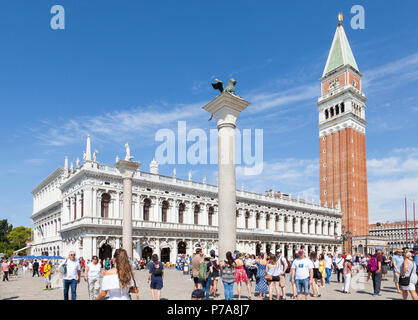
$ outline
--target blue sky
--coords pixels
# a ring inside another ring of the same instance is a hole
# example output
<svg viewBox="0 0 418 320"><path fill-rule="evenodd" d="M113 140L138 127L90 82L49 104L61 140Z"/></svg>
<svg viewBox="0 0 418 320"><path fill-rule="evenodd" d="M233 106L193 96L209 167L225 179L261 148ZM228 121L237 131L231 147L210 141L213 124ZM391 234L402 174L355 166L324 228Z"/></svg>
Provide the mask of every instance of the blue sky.
<svg viewBox="0 0 418 320"><path fill-rule="evenodd" d="M320 92L319 82L337 24L337 12L343 11L345 30L364 81L363 90L368 98L366 109L369 207L370 222L399 220L403 218L403 196L406 192L409 198L418 197L418 27L416 23L417 1L385 4L377 1L227 1L104 1L44 0L39 1L1 1L0 6L0 36L2 43L0 54L0 103L2 114L0 121L0 218L6 218L15 225L31 226L32 200L30 191L58 166L63 166L65 154L72 161L83 156L86 134L91 133L93 150L99 149L99 162L114 164L116 155L123 156L125 140L129 141L132 153L147 172L158 143L154 138L156 130L163 128L177 129L177 121L187 121L188 128L201 128L208 132L216 124L201 107L217 95L210 86L210 81L217 77L225 81L232 76L238 80L237 93L253 104L240 115L238 128L264 129L264 170L259 176L244 176L237 170L238 187L243 182L246 190L260 192L271 188L310 199L318 197L318 119L316 102ZM207 175L208 183L216 184L216 165L175 165L178 177L187 178L187 171L192 170L194 180L200 181ZM50 25L50 8L56 4L64 5L66 14L66 30L51 30ZM354 30L350 28L351 6L361 4L365 9L365 30ZM160 174L172 175L173 165L160 165Z"/></svg>

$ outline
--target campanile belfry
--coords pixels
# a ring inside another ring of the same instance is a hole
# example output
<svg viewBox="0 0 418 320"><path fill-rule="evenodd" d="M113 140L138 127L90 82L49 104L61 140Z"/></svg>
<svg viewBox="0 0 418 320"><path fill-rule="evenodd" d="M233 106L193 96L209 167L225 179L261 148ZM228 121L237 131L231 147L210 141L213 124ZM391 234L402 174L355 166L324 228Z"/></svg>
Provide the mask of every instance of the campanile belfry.
<svg viewBox="0 0 418 320"><path fill-rule="evenodd" d="M359 70L345 33L342 22L342 17L340 13L339 21L328 56L323 74L321 78L321 96L318 100L319 124L320 168L320 197L321 205L336 207L340 206L343 213L343 219L342 224L346 231L350 231L353 236L368 235L368 206L366 160L365 137L366 128L365 113L367 99L362 91L362 75Z"/></svg>

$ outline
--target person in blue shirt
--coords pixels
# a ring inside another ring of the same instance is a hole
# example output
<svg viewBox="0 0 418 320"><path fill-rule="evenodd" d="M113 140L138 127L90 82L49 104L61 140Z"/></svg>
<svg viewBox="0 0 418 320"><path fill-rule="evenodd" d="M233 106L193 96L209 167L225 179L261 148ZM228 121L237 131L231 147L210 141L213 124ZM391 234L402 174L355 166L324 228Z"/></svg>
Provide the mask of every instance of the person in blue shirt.
<svg viewBox="0 0 418 320"><path fill-rule="evenodd" d="M151 261L149 265L149 270L148 281L150 284L152 299L153 301L155 297L155 290L157 294L157 300L161 300L161 290L163 287L164 268L162 262L158 260L158 255L153 253Z"/></svg>
<svg viewBox="0 0 418 320"><path fill-rule="evenodd" d="M404 261L404 259L402 255L403 251L401 248L396 249L396 250L392 259L394 276L394 280L396 288L398 293L402 293L401 292L399 285L399 278L402 270L402 266Z"/></svg>
<svg viewBox="0 0 418 320"><path fill-rule="evenodd" d="M417 266L418 266L418 244L414 245L413 249L414 253L414 261Z"/></svg>

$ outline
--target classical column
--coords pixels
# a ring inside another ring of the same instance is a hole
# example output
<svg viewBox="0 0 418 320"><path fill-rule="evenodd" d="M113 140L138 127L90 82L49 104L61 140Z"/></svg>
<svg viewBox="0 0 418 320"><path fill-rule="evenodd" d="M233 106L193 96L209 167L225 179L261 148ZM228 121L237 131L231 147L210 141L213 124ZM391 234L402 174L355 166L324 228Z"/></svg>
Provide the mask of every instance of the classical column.
<svg viewBox="0 0 418 320"><path fill-rule="evenodd" d="M296 217L295 228L294 232L299 233L301 232L301 219L300 217Z"/></svg>
<svg viewBox="0 0 418 320"><path fill-rule="evenodd" d="M286 232L290 232L291 234L293 231L293 216L287 216L287 225Z"/></svg>
<svg viewBox="0 0 418 320"><path fill-rule="evenodd" d="M280 232L284 232L284 217L281 213L279 216L279 224L278 228L279 226L278 231Z"/></svg>
<svg viewBox="0 0 418 320"><path fill-rule="evenodd" d="M100 213L97 212L97 205L98 201L97 196L97 188L93 188L92 203L92 217L100 217Z"/></svg>
<svg viewBox="0 0 418 320"><path fill-rule="evenodd" d="M253 229L256 228L256 213L253 211L249 211L250 216L249 219L249 229Z"/></svg>
<svg viewBox="0 0 418 320"><path fill-rule="evenodd" d="M302 229L302 233L304 234L308 234L308 220L307 218L303 218Z"/></svg>
<svg viewBox="0 0 418 320"><path fill-rule="evenodd" d="M316 226L316 234L320 235L321 233L322 235L322 221L320 220L318 220Z"/></svg>
<svg viewBox="0 0 418 320"><path fill-rule="evenodd" d="M326 221L325 220L323 228L323 232L321 232L325 235L328 235L328 229L329 223L330 222Z"/></svg>
<svg viewBox="0 0 418 320"><path fill-rule="evenodd" d="M315 220L313 219L310 220L309 229L309 234L315 234Z"/></svg>
<svg viewBox="0 0 418 320"><path fill-rule="evenodd" d="M91 217L93 216L92 211L93 194L92 187L88 186L84 191L83 196L83 207L84 205L83 211L83 215L86 216Z"/></svg>
<svg viewBox="0 0 418 320"><path fill-rule="evenodd" d="M266 217L266 213L265 212L261 212L259 213L260 215L260 222L259 229L267 229L267 227L266 223L267 223Z"/></svg>
<svg viewBox="0 0 418 320"><path fill-rule="evenodd" d="M122 175L123 181L123 209L122 232L122 237L123 247L127 252L129 257L132 258L133 253L132 248L132 177L141 163L124 160L122 160L116 163L116 167Z"/></svg>
<svg viewBox="0 0 418 320"><path fill-rule="evenodd" d="M213 115L217 122L218 134L218 194L219 216L219 255L220 259L224 259L227 251L232 251L236 249L236 186L235 163L235 131L237 119L242 111L251 104L234 94L225 91L218 96L206 105L203 109L207 111Z"/></svg>
<svg viewBox="0 0 418 320"><path fill-rule="evenodd" d="M120 192L118 191L116 191L116 194L114 202L114 207L113 218L120 218ZM132 189L130 189L131 191L131 197L130 201L132 201ZM124 188L125 186L125 180L124 182ZM125 193L125 190L124 191Z"/></svg>
<svg viewBox="0 0 418 320"><path fill-rule="evenodd" d="M244 229L245 227L245 220L244 213L242 209L238 209L237 227L237 228Z"/></svg>

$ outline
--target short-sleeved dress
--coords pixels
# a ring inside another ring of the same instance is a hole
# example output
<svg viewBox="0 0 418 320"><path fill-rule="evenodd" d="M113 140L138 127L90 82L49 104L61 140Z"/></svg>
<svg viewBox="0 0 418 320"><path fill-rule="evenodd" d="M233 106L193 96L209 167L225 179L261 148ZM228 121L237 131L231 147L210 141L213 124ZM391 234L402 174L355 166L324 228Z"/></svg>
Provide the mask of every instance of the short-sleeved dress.
<svg viewBox="0 0 418 320"><path fill-rule="evenodd" d="M149 267L149 272L151 275L151 280L150 287L151 289L160 290L163 288L163 281L162 274L160 275L154 275L154 271L156 268L155 266L158 264L162 271L164 269L163 265L160 261L156 263L152 262L150 262Z"/></svg>
<svg viewBox="0 0 418 320"><path fill-rule="evenodd" d="M256 261L257 268L256 281L256 285L255 292L267 294L268 292L268 287L267 283L265 279L266 271L266 265L260 264L257 262Z"/></svg>
<svg viewBox="0 0 418 320"><path fill-rule="evenodd" d="M244 265L240 265L242 266L236 266L235 271L235 282L238 283L242 282L246 282L248 281L248 277L246 272L244 268Z"/></svg>

